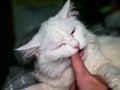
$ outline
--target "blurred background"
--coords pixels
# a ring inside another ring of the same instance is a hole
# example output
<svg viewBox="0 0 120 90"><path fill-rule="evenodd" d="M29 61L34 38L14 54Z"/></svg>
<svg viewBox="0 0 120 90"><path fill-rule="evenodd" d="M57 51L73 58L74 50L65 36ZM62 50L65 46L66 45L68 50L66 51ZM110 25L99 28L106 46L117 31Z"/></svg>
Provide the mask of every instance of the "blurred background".
<svg viewBox="0 0 120 90"><path fill-rule="evenodd" d="M2 87L10 73L18 73L18 71L16 71L20 69L12 69L10 68L14 66L25 67L21 61L22 58L17 54L14 52L14 48L24 44L26 42L37 32L39 27L42 22L48 19L48 17L55 15L61 8L64 4L66 0L0 0L0 11L1 33L0 37L1 41L0 51L0 88ZM89 29L93 32L98 35L105 35L120 36L120 0L72 0L74 3L76 7L76 8L79 12L80 13L79 18L86 26Z"/></svg>

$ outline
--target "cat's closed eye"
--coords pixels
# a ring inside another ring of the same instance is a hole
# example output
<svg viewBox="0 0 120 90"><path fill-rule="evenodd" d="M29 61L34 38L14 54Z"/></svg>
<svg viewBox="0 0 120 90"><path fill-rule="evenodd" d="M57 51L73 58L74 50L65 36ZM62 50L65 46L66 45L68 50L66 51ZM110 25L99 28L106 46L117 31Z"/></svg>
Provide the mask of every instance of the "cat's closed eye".
<svg viewBox="0 0 120 90"><path fill-rule="evenodd" d="M73 31L71 33L72 37L75 32L75 29L73 29Z"/></svg>
<svg viewBox="0 0 120 90"><path fill-rule="evenodd" d="M64 45L66 45L66 43L63 43L58 46L59 48Z"/></svg>

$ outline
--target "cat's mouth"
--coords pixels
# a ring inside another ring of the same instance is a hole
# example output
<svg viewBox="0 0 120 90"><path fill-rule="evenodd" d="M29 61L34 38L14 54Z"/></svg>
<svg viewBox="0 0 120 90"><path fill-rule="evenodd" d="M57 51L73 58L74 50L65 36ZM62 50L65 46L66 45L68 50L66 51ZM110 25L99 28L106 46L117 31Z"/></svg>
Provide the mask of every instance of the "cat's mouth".
<svg viewBox="0 0 120 90"><path fill-rule="evenodd" d="M79 56L82 57L84 56L85 52L85 50L83 49L79 49L78 52Z"/></svg>

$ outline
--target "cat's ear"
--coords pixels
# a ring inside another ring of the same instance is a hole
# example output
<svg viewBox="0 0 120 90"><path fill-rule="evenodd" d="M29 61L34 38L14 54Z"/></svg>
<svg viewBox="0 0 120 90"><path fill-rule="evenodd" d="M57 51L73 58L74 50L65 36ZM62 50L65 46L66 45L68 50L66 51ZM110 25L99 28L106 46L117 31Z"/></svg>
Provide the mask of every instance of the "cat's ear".
<svg viewBox="0 0 120 90"><path fill-rule="evenodd" d="M74 8L73 3L70 2L70 0L67 0L65 4L61 10L60 10L56 16L59 17L67 18L73 16L73 15L77 15L79 13L77 11L73 10Z"/></svg>
<svg viewBox="0 0 120 90"><path fill-rule="evenodd" d="M34 38L26 44L14 50L21 52L24 56L23 57L25 58L33 56L33 55L38 56L40 52L39 53L40 47L40 42L37 42L39 41L35 38Z"/></svg>

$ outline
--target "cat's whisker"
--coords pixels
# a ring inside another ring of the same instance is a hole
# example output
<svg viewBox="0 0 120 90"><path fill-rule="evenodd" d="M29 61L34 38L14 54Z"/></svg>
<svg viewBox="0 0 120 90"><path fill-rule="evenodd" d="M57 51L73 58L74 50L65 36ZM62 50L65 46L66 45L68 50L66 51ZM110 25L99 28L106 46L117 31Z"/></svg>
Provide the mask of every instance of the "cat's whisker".
<svg viewBox="0 0 120 90"><path fill-rule="evenodd" d="M63 57L58 60L58 61L60 65L63 61Z"/></svg>
<svg viewBox="0 0 120 90"><path fill-rule="evenodd" d="M104 30L100 28L101 29L98 29L92 32L94 34L97 32L102 31Z"/></svg>

